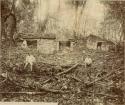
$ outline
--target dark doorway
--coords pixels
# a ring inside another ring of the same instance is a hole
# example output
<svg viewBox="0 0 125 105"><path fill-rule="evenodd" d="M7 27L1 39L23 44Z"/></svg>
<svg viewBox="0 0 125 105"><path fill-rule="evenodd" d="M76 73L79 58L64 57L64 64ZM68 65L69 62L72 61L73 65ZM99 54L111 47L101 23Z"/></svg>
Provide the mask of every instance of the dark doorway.
<svg viewBox="0 0 125 105"><path fill-rule="evenodd" d="M71 44L71 42L69 41L60 41L59 44L59 50L64 50L66 48L70 48Z"/></svg>

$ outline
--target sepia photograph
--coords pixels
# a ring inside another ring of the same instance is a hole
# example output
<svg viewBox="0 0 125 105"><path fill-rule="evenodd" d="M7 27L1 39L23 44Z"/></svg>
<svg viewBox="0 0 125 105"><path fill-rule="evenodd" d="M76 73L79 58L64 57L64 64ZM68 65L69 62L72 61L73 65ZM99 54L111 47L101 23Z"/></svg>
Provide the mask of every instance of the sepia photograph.
<svg viewBox="0 0 125 105"><path fill-rule="evenodd" d="M125 58L124 54L125 48L125 0L0 0L1 7L0 10L1 17L0 18L1 22L0 27L0 96L0 105L71 105L125 105L125 64L124 60ZM17 104L13 104L14 101ZM22 102L23 104L19 103Z"/></svg>

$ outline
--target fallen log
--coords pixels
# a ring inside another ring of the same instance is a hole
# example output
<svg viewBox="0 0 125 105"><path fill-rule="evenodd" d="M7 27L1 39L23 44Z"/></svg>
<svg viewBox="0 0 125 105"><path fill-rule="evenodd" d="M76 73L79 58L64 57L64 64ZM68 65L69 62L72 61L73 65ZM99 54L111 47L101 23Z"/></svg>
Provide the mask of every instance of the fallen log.
<svg viewBox="0 0 125 105"><path fill-rule="evenodd" d="M51 93L66 93L66 92L60 90L55 90L55 89L47 89L47 88L43 88L42 85L40 84L39 88L38 86L36 86L38 90L40 90L40 91L51 92ZM9 79L8 80L15 85L23 88L26 88L29 89L29 88L32 88L32 89L37 89L31 86L25 86L18 83ZM45 81L48 82L49 80ZM50 79L51 80L51 79Z"/></svg>
<svg viewBox="0 0 125 105"><path fill-rule="evenodd" d="M47 83L51 81L53 79L51 78L48 79L42 83L40 84L42 85Z"/></svg>
<svg viewBox="0 0 125 105"><path fill-rule="evenodd" d="M68 93L68 90L67 92L59 90L51 89L44 88L40 88L40 91L44 91L54 93Z"/></svg>
<svg viewBox="0 0 125 105"><path fill-rule="evenodd" d="M0 85L6 82L8 78L4 79L4 80L0 82Z"/></svg>
<svg viewBox="0 0 125 105"><path fill-rule="evenodd" d="M87 87L88 86L89 86L101 80L106 78L112 74L119 70L120 69L118 69L111 71L111 72L104 76L100 78L94 80L94 81L87 83L85 83Z"/></svg>
<svg viewBox="0 0 125 105"><path fill-rule="evenodd" d="M65 71L64 71L55 75L58 75L56 76L60 75L65 74L76 68L79 64L80 63L78 63L74 65L70 68Z"/></svg>
<svg viewBox="0 0 125 105"><path fill-rule="evenodd" d="M8 72L6 72L6 76L4 77L5 79L4 80L0 82L0 85L4 83L8 80Z"/></svg>
<svg viewBox="0 0 125 105"><path fill-rule="evenodd" d="M81 80L75 76L68 76L71 78L79 82L84 82Z"/></svg>
<svg viewBox="0 0 125 105"><path fill-rule="evenodd" d="M0 94L26 94L33 95L44 94L46 92L0 92Z"/></svg>
<svg viewBox="0 0 125 105"><path fill-rule="evenodd" d="M95 93L95 92L84 89L81 89L85 92L92 93L93 94L94 93L96 95L100 95L110 97L115 98L122 97L117 95L113 95L102 93ZM81 93L83 93L82 90Z"/></svg>
<svg viewBox="0 0 125 105"><path fill-rule="evenodd" d="M67 93L65 92L60 90L50 89L44 88L40 86L41 87L36 88L41 91L54 93ZM27 88L28 89L32 87L30 86L23 86L17 83L13 82L15 85L25 88ZM33 86L32 89L35 89ZM42 93L44 92L40 92ZM35 93L35 92L34 91L34 93ZM36 91L36 93L37 93L37 92Z"/></svg>

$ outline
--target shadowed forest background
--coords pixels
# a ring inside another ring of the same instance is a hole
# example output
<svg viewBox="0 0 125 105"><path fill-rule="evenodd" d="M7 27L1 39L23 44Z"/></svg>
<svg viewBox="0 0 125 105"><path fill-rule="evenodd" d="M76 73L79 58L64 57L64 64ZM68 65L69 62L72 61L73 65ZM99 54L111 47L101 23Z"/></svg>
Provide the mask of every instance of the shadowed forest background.
<svg viewBox="0 0 125 105"><path fill-rule="evenodd" d="M1 45L1 55L0 59L1 63L0 74L0 101L30 101L59 102L59 105L121 105L125 103L124 96L125 91L124 70L124 50L125 28L125 1L113 0L45 0L1 0L1 37L0 41ZM24 67L24 62L26 54L30 52L33 54L37 60L32 72L30 71L28 66L25 70ZM84 60L88 54L93 60L92 67L88 68L84 68ZM106 43L101 49L96 49L97 45L99 41ZM27 41L28 48L21 48L21 44L25 41ZM106 47L103 49L105 45Z"/></svg>

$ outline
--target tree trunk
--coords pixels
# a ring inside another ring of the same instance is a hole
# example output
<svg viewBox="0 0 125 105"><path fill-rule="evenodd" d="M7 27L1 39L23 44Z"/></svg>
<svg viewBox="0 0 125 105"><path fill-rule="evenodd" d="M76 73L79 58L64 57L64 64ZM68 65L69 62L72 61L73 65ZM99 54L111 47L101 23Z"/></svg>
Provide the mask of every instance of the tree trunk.
<svg viewBox="0 0 125 105"><path fill-rule="evenodd" d="M2 38L2 34L0 34L0 75L2 71L1 68L1 61L2 55L1 50ZM0 27L0 30L0 31L1 33L2 31L1 29ZM0 25L1 28L1 26L1 22L0 20ZM1 11L1 6L0 5L0 9ZM1 13L0 11L0 15L1 16ZM0 3L1 5L1 0ZM1 21L1 18L1 17L0 18Z"/></svg>
<svg viewBox="0 0 125 105"><path fill-rule="evenodd" d="M123 18L122 26L122 30L123 40L125 40L125 20Z"/></svg>

